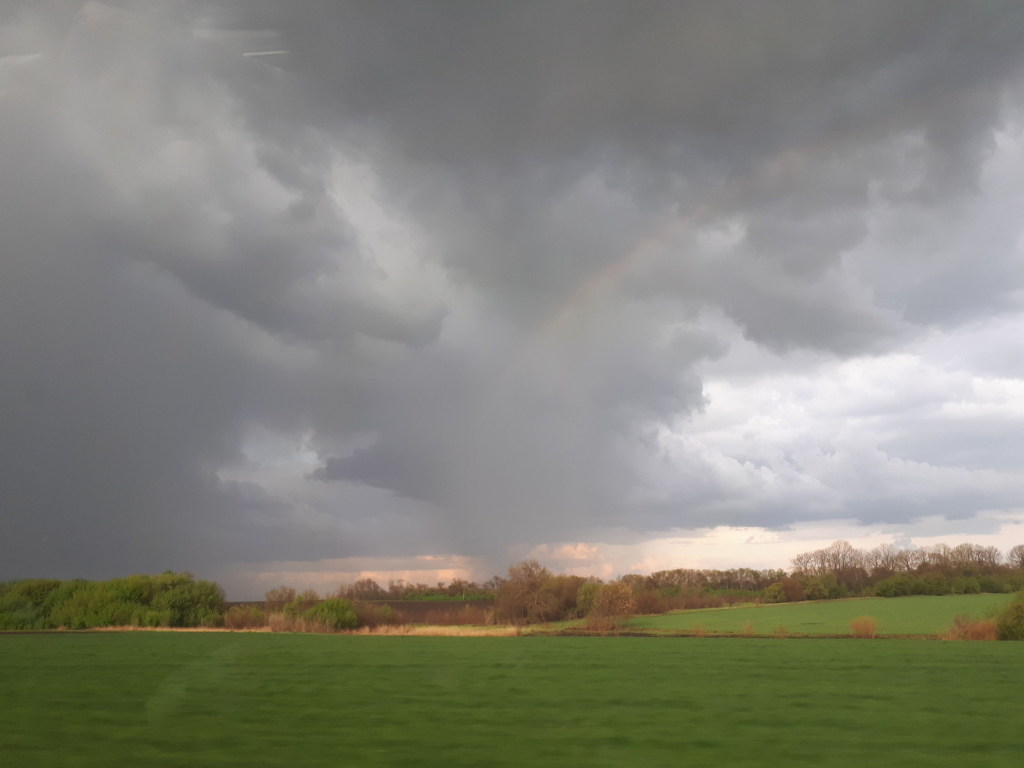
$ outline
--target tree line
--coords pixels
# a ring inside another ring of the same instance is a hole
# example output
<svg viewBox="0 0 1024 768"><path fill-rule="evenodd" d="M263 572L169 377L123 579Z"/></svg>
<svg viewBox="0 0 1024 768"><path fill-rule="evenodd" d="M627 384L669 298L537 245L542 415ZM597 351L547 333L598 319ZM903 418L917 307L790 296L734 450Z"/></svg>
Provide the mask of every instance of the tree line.
<svg viewBox="0 0 1024 768"><path fill-rule="evenodd" d="M612 580L553 572L534 559L512 564L504 576L494 576L482 583L458 579L433 585L391 581L385 588L369 577L341 586L328 596L283 585L266 592L265 601L226 605L221 586L186 573L132 576L105 581L30 579L0 583L0 630L83 629L112 626L265 628L281 631L331 631L386 624L418 622L460 624L530 624L583 618L594 629L606 629L630 615L662 613L674 609L717 607L743 602L785 602L850 597L1024 591L1024 545L1013 546L1004 556L997 548L971 544L902 549L887 543L865 551L838 540L824 548L796 555L789 569L670 569L647 574L627 574ZM410 619L409 602L437 604L439 609Z"/></svg>
<svg viewBox="0 0 1024 768"><path fill-rule="evenodd" d="M860 596L892 597L916 594L926 595L1015 592L1024 589L1024 545L1017 545L1009 549L1004 557L997 547L967 543L951 546L942 543L917 549L905 549L886 543L867 550L856 549L847 541L839 540L824 548L800 554L792 559L790 575L768 588L766 599L775 602Z"/></svg>

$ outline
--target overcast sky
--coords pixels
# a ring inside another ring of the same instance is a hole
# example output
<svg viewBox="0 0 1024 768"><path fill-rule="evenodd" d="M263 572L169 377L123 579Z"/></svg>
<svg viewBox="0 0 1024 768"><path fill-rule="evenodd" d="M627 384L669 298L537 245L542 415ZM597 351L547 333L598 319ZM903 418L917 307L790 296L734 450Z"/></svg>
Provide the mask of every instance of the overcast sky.
<svg viewBox="0 0 1024 768"><path fill-rule="evenodd" d="M975 542L1006 549L1024 541L1024 10L1022 2L604 1L399 2L3 0L0 9L0 579L37 576L101 578L175 568L222 581L232 598L256 597L279 583L328 590L356 578L485 578L530 555L556 569L604 576L677 567L787 567L791 556L845 537L858 546Z"/></svg>

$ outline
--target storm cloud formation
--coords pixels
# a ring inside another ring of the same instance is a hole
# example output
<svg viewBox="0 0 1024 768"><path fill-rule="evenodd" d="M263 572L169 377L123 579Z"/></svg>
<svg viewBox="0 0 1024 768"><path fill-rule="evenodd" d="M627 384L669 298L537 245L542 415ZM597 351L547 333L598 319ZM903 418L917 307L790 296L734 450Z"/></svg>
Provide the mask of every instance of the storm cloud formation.
<svg viewBox="0 0 1024 768"><path fill-rule="evenodd" d="M1020 214L1024 196L1024 8L1019 3L623 2L76 2L6 3L0 19L0 576L109 576L124 572L353 557L469 556L499 565L512 552L556 542L627 540L723 525L774 529L826 519L889 526L940 515L954 534L1023 518L1024 319Z"/></svg>

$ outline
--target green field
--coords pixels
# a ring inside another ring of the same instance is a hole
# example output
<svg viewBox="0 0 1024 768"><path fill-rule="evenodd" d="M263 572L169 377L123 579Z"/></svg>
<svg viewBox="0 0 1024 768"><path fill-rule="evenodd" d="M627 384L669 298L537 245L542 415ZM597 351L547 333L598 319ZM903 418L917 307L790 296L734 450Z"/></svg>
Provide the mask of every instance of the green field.
<svg viewBox="0 0 1024 768"><path fill-rule="evenodd" d="M952 624L955 617L962 614L982 618L1011 601L1013 595L991 594L971 595L919 596L892 598L874 598L762 605L738 608L694 610L638 618L631 621L629 626L647 629L692 631L698 627L711 634L723 633L740 634L748 626L754 635L772 635L780 625L791 635L850 635L850 620L864 615L876 618L879 636L938 635Z"/></svg>
<svg viewBox="0 0 1024 768"><path fill-rule="evenodd" d="M1024 643L948 643L929 641L613 638L441 638L199 633L1 635L0 755L9 766L475 766L865 766L1017 766L1024 749L1018 702L1024 678Z"/></svg>

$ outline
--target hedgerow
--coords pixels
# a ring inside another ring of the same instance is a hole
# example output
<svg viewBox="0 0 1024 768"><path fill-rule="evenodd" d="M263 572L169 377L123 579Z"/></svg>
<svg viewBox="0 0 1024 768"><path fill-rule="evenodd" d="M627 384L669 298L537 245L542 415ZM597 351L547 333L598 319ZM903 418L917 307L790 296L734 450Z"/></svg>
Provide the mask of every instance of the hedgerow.
<svg viewBox="0 0 1024 768"><path fill-rule="evenodd" d="M213 582L197 580L189 573L166 572L155 576L139 575L105 581L30 579L11 582L0 587L0 630L32 630L62 628L85 629L113 626L174 627L218 626L222 622L223 590Z"/></svg>

